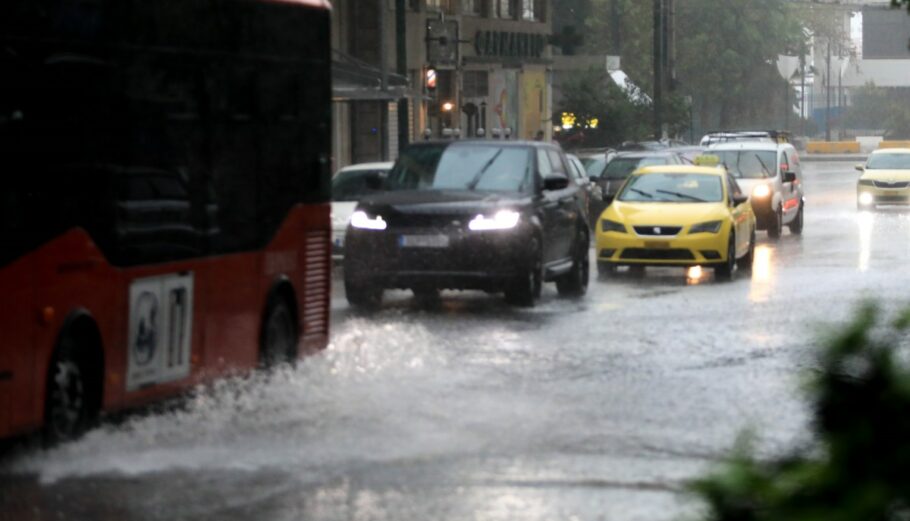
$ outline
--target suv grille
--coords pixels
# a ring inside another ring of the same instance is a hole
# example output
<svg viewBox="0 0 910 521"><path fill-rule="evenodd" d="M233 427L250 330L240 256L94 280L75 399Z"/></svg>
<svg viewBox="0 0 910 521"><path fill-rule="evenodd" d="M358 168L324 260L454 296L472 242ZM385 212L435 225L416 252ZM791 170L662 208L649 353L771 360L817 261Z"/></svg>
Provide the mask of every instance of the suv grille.
<svg viewBox="0 0 910 521"><path fill-rule="evenodd" d="M874 181L874 185L878 188L893 189L899 189L906 188L910 186L910 182L891 182L891 183L883 181Z"/></svg>
<svg viewBox="0 0 910 521"><path fill-rule="evenodd" d="M657 236L676 236L681 230L681 226L634 226L634 230L638 235Z"/></svg>

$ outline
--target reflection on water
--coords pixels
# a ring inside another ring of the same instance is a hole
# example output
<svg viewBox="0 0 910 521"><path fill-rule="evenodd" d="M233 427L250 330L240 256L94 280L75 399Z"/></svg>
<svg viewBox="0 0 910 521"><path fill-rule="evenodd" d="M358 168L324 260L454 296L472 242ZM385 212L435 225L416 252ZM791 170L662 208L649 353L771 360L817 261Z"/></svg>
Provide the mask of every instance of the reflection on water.
<svg viewBox="0 0 910 521"><path fill-rule="evenodd" d="M755 246L749 297L750 301L754 303L767 302L773 289L774 283L774 274L773 263L774 249L766 244L760 244Z"/></svg>
<svg viewBox="0 0 910 521"><path fill-rule="evenodd" d="M858 268L860 272L867 272L871 256L872 238L872 234L874 223L874 216L872 212L862 211L858 215L860 252L859 253Z"/></svg>
<svg viewBox="0 0 910 521"><path fill-rule="evenodd" d="M695 285L702 284L706 279L705 273L704 269L700 266L693 266L688 268L686 274L686 285Z"/></svg>

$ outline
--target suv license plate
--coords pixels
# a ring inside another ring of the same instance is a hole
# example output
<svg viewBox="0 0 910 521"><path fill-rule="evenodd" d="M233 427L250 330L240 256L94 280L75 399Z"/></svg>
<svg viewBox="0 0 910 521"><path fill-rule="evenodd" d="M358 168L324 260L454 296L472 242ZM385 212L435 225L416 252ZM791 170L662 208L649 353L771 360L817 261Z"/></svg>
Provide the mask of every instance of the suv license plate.
<svg viewBox="0 0 910 521"><path fill-rule="evenodd" d="M399 239L399 246L405 248L447 248L450 242L448 235L402 235Z"/></svg>

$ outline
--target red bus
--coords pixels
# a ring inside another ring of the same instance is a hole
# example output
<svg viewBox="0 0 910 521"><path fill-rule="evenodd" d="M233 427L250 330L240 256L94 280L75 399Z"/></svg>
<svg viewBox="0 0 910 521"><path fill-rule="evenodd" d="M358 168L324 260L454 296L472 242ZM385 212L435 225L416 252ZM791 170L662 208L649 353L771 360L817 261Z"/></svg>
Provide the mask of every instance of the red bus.
<svg viewBox="0 0 910 521"><path fill-rule="evenodd" d="M51 440L67 439L83 431L100 413L147 404L227 373L292 360L327 344L330 271L330 8L326 0L9 0L0 4L0 213L0 438L40 430Z"/></svg>

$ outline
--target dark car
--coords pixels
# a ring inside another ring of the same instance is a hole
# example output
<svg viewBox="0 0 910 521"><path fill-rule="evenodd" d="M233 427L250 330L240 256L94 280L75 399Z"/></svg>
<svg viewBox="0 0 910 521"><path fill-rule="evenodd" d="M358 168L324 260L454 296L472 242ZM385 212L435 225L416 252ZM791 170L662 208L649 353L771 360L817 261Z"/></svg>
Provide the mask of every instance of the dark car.
<svg viewBox="0 0 910 521"><path fill-rule="evenodd" d="M613 156L605 165L601 173L588 171L591 178L600 188L602 196L600 207L593 212L595 220L610 203L628 176L637 169L646 166L656 166L680 164L685 164L680 155L670 149L661 151L651 151L621 152Z"/></svg>
<svg viewBox="0 0 910 521"><path fill-rule="evenodd" d="M344 273L347 300L354 306L374 307L380 304L384 288L411 289L418 298L436 298L440 289L477 289L492 292L503 291L509 303L531 307L539 295L544 281L555 281L560 295L583 295L587 290L589 235L579 187L568 174L570 166L559 146L542 142L459 141L418 143L405 148L387 178L384 193L363 198L354 212L348 229Z"/></svg>

